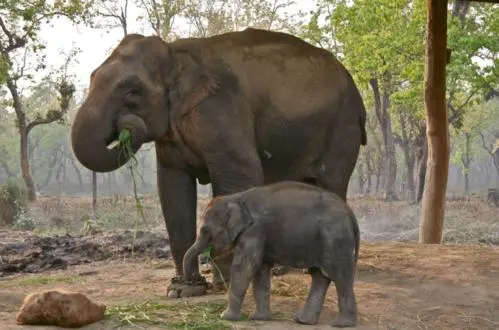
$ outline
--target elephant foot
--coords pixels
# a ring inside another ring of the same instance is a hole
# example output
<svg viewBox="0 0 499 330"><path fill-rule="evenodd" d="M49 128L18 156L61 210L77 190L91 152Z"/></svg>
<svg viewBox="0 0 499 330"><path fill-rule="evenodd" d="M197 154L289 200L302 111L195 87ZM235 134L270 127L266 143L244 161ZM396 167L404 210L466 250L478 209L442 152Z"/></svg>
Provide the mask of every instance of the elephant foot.
<svg viewBox="0 0 499 330"><path fill-rule="evenodd" d="M171 283L167 289L167 296L169 299L173 299L189 297L200 296L205 295L208 288L208 283L205 278L201 276L193 280L186 281L183 277L179 276L171 279Z"/></svg>
<svg viewBox="0 0 499 330"><path fill-rule="evenodd" d="M351 327L355 327L356 325L356 321L344 316L338 316L331 325L333 327L342 328Z"/></svg>
<svg viewBox="0 0 499 330"><path fill-rule="evenodd" d="M293 320L297 323L299 324L310 325L314 325L318 323L318 317L315 317L308 315L301 310L294 314Z"/></svg>
<svg viewBox="0 0 499 330"><path fill-rule="evenodd" d="M253 313L249 316L249 320L260 321L265 321L270 319L270 313L268 312L258 312L258 311Z"/></svg>
<svg viewBox="0 0 499 330"><path fill-rule="evenodd" d="M239 311L230 310L228 307L221 315L221 318L225 320L232 321L238 321L242 319L242 313Z"/></svg>

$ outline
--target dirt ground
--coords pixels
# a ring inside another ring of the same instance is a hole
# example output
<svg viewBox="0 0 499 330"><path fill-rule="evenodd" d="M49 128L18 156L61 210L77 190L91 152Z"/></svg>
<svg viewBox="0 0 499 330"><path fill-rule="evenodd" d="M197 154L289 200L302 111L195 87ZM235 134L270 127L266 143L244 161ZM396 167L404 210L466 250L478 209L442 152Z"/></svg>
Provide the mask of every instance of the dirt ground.
<svg viewBox="0 0 499 330"><path fill-rule="evenodd" d="M135 201L129 197L99 198L98 219L90 221L91 201L88 197L43 197L30 207L30 212L10 228L0 227L0 330L31 329L15 325L15 314L26 294L44 289L63 288L83 292L97 302L105 303L109 308L104 321L84 327L91 330L112 329L287 329L332 329L329 325L337 313L335 288L331 285L319 326L298 326L291 319L293 314L305 301L310 286L310 276L298 271L272 278L272 322L221 322L218 315L226 307L225 294L211 294L198 298L166 300L166 288L174 272L163 217L156 197L145 196L141 200L149 226L144 226L136 214ZM355 288L359 312L359 329L436 329L474 329L478 330L499 329L499 222L496 208L487 206L481 197L453 198L447 201L442 246L425 246L416 244L421 207L403 202L385 203L375 198L361 196L350 198L350 204L359 220L362 241ZM245 302L245 312L249 313L255 308L250 289ZM202 213L207 200L202 198L198 206L198 216ZM133 235L134 229L138 230L134 242ZM35 327L42 330L55 327Z"/></svg>
<svg viewBox="0 0 499 330"><path fill-rule="evenodd" d="M499 329L499 248L492 246L466 245L426 246L409 243L370 243L362 242L355 289L357 297L359 313L359 329L478 329ZM69 266L65 269L51 270L36 274L15 274L0 278L0 319L1 329L5 330L30 328L15 325L15 314L25 294L43 289L59 287L83 292L96 301L112 306L150 301L170 305L180 304L172 318L190 318L189 309L182 304L199 302L224 301L225 296L221 294L173 301L165 299L166 287L173 270L171 261L164 258L143 258L132 260L126 257ZM335 285L330 287L319 326L299 326L291 321L291 316L304 302L310 283L310 276L298 271L278 277L273 277L272 284L273 292L271 305L274 313L273 320L268 322L246 322L228 323L235 329L331 329L330 324L337 312ZM161 325L150 326L131 323L119 326L116 322L116 315L110 314L101 322L85 327L85 329L159 329ZM250 292L245 301L245 312L253 311L254 305ZM198 326L191 329L210 329ZM49 327L38 327L35 329L52 329Z"/></svg>

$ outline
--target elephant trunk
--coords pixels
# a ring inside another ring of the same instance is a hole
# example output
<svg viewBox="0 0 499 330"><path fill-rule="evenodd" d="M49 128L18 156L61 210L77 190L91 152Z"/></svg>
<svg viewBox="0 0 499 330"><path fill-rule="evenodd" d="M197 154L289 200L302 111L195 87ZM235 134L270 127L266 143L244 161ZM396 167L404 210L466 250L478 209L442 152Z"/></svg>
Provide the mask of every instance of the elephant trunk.
<svg viewBox="0 0 499 330"><path fill-rule="evenodd" d="M188 280L192 279L192 277L198 275L193 270L198 263L198 256L202 253L209 247L210 241L210 236L207 234L200 234L196 241L186 252L183 259L183 270L185 278Z"/></svg>
<svg viewBox="0 0 499 330"><path fill-rule="evenodd" d="M139 117L132 114L128 114L115 118L115 114L109 110L107 117L105 112L96 112L95 109L90 109L84 105L78 112L74 121L71 132L72 148L78 160L87 168L96 172L107 172L115 170L125 164L147 139L147 128L143 120ZM130 150L126 150L122 145L118 144L111 148L107 148L109 144L117 140L120 132L125 129L131 130L131 141Z"/></svg>

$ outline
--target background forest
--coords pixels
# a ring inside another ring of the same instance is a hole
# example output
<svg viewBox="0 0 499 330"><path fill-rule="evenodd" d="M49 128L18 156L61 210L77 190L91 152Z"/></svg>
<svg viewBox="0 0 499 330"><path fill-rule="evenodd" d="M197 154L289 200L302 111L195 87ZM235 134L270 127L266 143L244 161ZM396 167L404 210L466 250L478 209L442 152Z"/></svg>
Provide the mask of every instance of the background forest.
<svg viewBox="0 0 499 330"><path fill-rule="evenodd" d="M446 94L451 158L444 215L438 204L426 190L424 203L420 203L426 173L427 151L424 101L425 36L427 4L441 5L440 0L161 0L0 0L0 322L2 330L17 330L16 314L26 294L58 287L85 294L94 301L106 304L106 318L88 329L168 328L173 329L233 329L235 325L219 319L227 303L219 294L169 304L166 289L175 273L165 221L156 189L156 164L154 144L146 144L137 154L137 164L109 173L94 173L83 167L72 153L69 127L88 90L90 75L127 33L158 35L168 42L184 37L204 37L250 27L285 31L332 52L348 68L361 92L367 112L368 144L362 148L350 182L348 202L358 220L362 239L355 283L361 329L499 329L499 147L499 4L448 0L448 46L450 54L447 70ZM242 329L296 329L291 317L307 299L311 278L298 269L272 279L272 320L267 322L243 322ZM329 288L320 322L328 329L337 311L336 291ZM200 219L210 199L210 185L198 186L197 217ZM440 244L418 244L420 227L433 228ZM253 309L250 297L245 298L245 313ZM204 264L200 269L210 281L210 269ZM486 199L496 189L495 205ZM432 212L424 212L429 204Z"/></svg>
<svg viewBox="0 0 499 330"><path fill-rule="evenodd" d="M312 1L266 0L179 0L92 0L18 1L2 0L0 6L0 183L15 179L27 185L31 201L40 195L60 196L92 194L93 173L82 167L72 153L69 141L69 125L84 96L92 66L82 77L71 72L72 66L80 60L82 49L93 48L92 44L72 44L71 50L59 53L56 67L46 50L57 33L47 34L45 26L52 26L52 32L63 22L116 35L115 43L108 45L108 52L96 52L91 55L102 62L125 33L157 34L167 41L182 37L202 37L245 28L249 26L289 32L334 53L347 67L361 90L368 113L368 145L362 149L356 169L352 177L349 193L377 196L388 201L397 200L417 201L421 195L426 162L425 124L423 113L424 33L426 17L425 0L318 0ZM447 103L451 136L451 163L448 194L486 192L488 188L499 188L499 25L499 4L450 1L449 8L448 46L451 50L451 58L447 70ZM114 172L94 175L98 195L118 195L132 193L131 172L124 167ZM138 171L141 175L137 188L140 194L156 194L155 152L153 144L149 144L138 153ZM199 187L201 194L209 193L209 187Z"/></svg>

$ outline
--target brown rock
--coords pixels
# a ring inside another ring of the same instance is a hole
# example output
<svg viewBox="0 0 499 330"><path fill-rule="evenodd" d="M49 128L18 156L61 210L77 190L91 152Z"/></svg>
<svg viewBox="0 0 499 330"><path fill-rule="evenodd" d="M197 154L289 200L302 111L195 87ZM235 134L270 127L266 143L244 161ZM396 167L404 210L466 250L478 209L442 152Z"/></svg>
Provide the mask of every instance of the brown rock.
<svg viewBox="0 0 499 330"><path fill-rule="evenodd" d="M75 292L70 292L63 290L49 290L41 292L29 294L24 300L22 305L19 311L16 315L16 323L28 325L55 325L68 328L76 328L102 320L106 309L106 305L96 304L89 300L85 295Z"/></svg>

